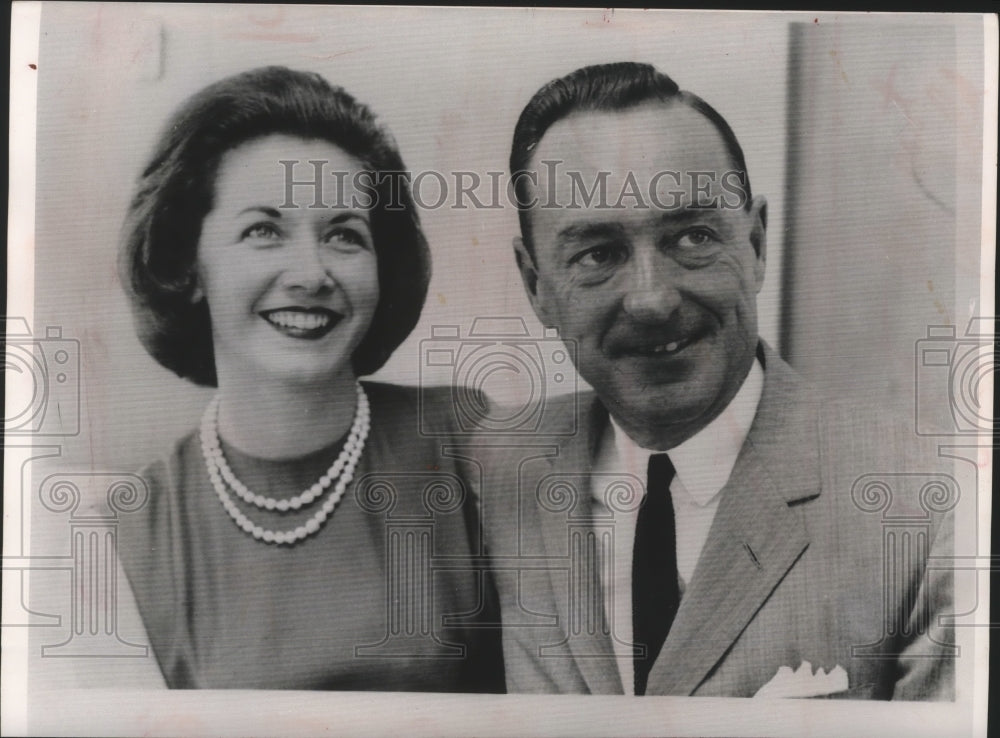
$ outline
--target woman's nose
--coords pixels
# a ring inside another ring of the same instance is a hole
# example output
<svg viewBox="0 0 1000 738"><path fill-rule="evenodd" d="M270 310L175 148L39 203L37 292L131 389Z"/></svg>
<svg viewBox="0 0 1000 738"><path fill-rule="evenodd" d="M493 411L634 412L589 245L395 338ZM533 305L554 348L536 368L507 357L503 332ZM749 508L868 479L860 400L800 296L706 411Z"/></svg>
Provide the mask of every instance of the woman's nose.
<svg viewBox="0 0 1000 738"><path fill-rule="evenodd" d="M667 321L682 302L682 298L678 283L682 275L683 268L670 258L656 250L652 250L633 259L623 301L625 311L639 322L656 323Z"/></svg>
<svg viewBox="0 0 1000 738"><path fill-rule="evenodd" d="M286 260L281 276L281 283L286 289L314 292L332 289L336 283L331 271L323 258L323 246L315 236L299 236L292 240L285 252Z"/></svg>

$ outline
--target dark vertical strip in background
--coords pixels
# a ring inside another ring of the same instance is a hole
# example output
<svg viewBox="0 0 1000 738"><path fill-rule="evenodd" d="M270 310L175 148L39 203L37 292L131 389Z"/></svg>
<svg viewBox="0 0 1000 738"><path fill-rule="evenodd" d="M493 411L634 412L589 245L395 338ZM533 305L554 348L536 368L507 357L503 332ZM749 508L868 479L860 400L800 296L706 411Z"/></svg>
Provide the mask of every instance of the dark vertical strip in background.
<svg viewBox="0 0 1000 738"><path fill-rule="evenodd" d="M0 54L0 67L2 78L6 83L7 97L10 101L10 67L11 11L9 7L7 13L0 13L0 32L3 38L8 39L8 53ZM7 315L7 261L8 207L4 206L1 210L0 220L5 246L0 253L0 273L2 273L2 297L3 303L0 307L0 315ZM0 141L4 142L0 158L9 163L4 167L8 174L8 182L10 187L15 185L10 180L9 157L9 117L13 108L9 105L7 115L2 117L0 124ZM0 406L6 408L5 402L6 378L0 384ZM6 333L3 337L3 350L6 350Z"/></svg>
<svg viewBox="0 0 1000 738"><path fill-rule="evenodd" d="M789 24L789 43L787 81L786 132L786 159L784 213L785 232L783 242L783 265L781 278L781 307L778 351L787 362L794 348L792 332L794 311L793 286L797 257L798 228L796 216L798 201L799 182L797 174L800 164L800 128L802 91L803 55L802 23L793 22Z"/></svg>

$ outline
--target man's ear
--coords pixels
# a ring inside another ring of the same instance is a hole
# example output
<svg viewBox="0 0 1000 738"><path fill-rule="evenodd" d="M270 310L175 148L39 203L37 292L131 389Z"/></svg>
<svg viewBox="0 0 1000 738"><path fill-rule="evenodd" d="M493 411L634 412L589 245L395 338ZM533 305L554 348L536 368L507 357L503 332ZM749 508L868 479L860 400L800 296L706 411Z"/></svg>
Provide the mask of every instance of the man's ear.
<svg viewBox="0 0 1000 738"><path fill-rule="evenodd" d="M752 219L751 227L750 240L756 254L755 271L758 293L763 286L766 268L766 260L767 242L766 235L767 213L767 199L759 195L752 199L750 206L750 215Z"/></svg>
<svg viewBox="0 0 1000 738"><path fill-rule="evenodd" d="M528 297L533 309L540 320L545 323L544 313L538 291L538 274L534 258L519 235L513 238L516 262Z"/></svg>
<svg viewBox="0 0 1000 738"><path fill-rule="evenodd" d="M193 269L190 278L192 285L189 298L190 304L196 304L204 299L205 295L198 272Z"/></svg>

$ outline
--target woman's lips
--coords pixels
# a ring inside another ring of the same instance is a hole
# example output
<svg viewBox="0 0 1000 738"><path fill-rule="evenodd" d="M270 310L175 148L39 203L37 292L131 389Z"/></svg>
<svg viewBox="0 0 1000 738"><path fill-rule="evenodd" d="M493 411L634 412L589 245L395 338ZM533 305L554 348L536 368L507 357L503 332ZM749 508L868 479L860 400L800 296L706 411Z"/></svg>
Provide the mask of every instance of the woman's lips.
<svg viewBox="0 0 1000 738"><path fill-rule="evenodd" d="M278 309L263 311L259 313L261 317L280 333L297 338L317 339L327 335L341 320L342 316L334 311L323 308L282 307Z"/></svg>

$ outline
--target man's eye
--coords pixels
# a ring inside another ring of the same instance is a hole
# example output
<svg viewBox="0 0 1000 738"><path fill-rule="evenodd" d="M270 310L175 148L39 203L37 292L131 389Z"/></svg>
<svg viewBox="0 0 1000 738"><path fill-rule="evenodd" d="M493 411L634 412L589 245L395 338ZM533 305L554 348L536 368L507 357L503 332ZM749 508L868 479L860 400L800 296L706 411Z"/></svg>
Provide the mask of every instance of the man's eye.
<svg viewBox="0 0 1000 738"><path fill-rule="evenodd" d="M715 241L713 236L709 231L702 229L697 229L688 231L681 235L676 241L677 246L687 249L696 249L705 246Z"/></svg>
<svg viewBox="0 0 1000 738"><path fill-rule="evenodd" d="M279 237L280 233L274 225L269 223L257 223L250 226L243 231L240 239L261 240L273 240Z"/></svg>
<svg viewBox="0 0 1000 738"><path fill-rule="evenodd" d="M572 263L577 264L583 267L594 268L606 267L622 261L621 250L613 246L598 246L579 253L572 259Z"/></svg>

